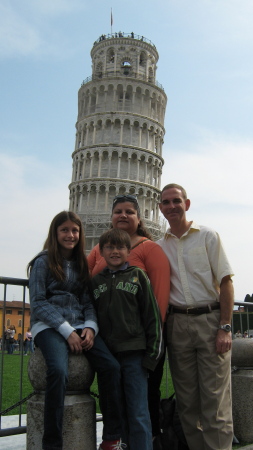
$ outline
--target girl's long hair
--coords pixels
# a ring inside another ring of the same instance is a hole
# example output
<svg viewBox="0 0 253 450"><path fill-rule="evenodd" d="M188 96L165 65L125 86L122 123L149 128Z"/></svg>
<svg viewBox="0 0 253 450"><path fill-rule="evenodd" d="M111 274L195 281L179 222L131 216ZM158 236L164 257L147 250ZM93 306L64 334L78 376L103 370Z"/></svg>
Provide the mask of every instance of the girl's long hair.
<svg viewBox="0 0 253 450"><path fill-rule="evenodd" d="M54 217L50 225L48 235L43 247L43 250L47 250L49 267L51 271L55 278L62 281L66 278L63 269L63 259L61 255L60 248L57 238L57 228L63 224L64 222L69 220L75 223L79 228L79 240L77 244L73 250L73 258L76 264L78 273L78 279L84 283L88 283L90 279L89 275L88 264L87 259L85 253L85 238L83 226L81 220L78 215L71 211L62 211Z"/></svg>

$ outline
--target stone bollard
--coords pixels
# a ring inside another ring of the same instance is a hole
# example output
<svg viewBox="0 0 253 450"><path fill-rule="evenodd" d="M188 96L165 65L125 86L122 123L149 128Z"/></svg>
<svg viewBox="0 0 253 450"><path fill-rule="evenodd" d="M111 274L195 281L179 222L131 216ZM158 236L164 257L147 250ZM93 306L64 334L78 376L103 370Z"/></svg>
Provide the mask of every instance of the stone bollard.
<svg viewBox="0 0 253 450"><path fill-rule="evenodd" d="M234 429L234 433L237 439L246 443L253 443L253 429L252 425L253 419L253 345L253 339L245 338L233 339L232 348L232 401Z"/></svg>
<svg viewBox="0 0 253 450"><path fill-rule="evenodd" d="M71 450L69 449L82 450L84 449L91 450L96 450L96 406L95 401L88 392L94 378L94 372L84 354L77 355L69 353L69 379L65 398L64 407L63 436L63 450ZM39 348L36 348L29 361L28 368L28 375L34 390L39 392L28 400L27 409L27 450L42 450L42 439L44 424L44 396L46 385L46 364L43 356Z"/></svg>

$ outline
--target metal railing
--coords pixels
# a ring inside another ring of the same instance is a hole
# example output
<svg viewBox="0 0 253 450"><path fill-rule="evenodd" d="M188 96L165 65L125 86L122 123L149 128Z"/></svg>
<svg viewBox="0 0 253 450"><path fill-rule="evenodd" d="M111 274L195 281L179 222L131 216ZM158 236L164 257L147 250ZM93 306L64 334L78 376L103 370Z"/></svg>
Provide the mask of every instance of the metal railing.
<svg viewBox="0 0 253 450"><path fill-rule="evenodd" d="M93 43L93 47L94 46L105 40L115 38L129 38L139 40L143 42L147 43L152 46L156 49L156 47L152 42L152 41L148 39L141 35L136 34L132 32L124 32L118 31L120 32L116 32L109 34L103 34Z"/></svg>
<svg viewBox="0 0 253 450"><path fill-rule="evenodd" d="M96 81L107 78L120 77L124 75L128 77L129 78L131 78L147 82L150 84L152 84L157 87L164 91L162 84L157 81L152 78L154 77L147 77L146 75L137 73L130 70L128 74L124 73L124 68L121 69L123 70L101 72L98 74L94 74L85 78L81 83L81 87L91 81Z"/></svg>
<svg viewBox="0 0 253 450"><path fill-rule="evenodd" d="M5 328L6 311L7 287L8 285L21 286L22 288L22 319L25 315L25 310L26 288L28 285L28 280L24 279L4 277L0 277L0 284L4 286L3 300L2 319L1 336L2 340L1 351L1 361L0 402L0 411L2 411L3 389L4 362L5 346L4 332ZM24 356L23 347L23 339L21 339L20 344L21 345L20 352L21 358L20 356L19 374L20 372L19 381L19 402L17 403L18 411L18 426L16 427L2 430L1 421L2 423L2 414L0 414L0 437L3 436L26 433L26 426L21 426L21 417L23 389L23 354ZM22 320L22 338L24 335L24 320Z"/></svg>
<svg viewBox="0 0 253 450"><path fill-rule="evenodd" d="M21 425L21 411L23 403L35 393L31 393L26 399L22 399L23 371L23 347L21 343L20 354L20 363L19 368L20 372L19 391L19 400L16 405L12 405L4 411L2 411L4 364L4 357L5 353L4 346L2 345L0 356L1 366L0 391L0 437L26 433L27 431L27 427ZM237 311L235 310L233 315L232 328L233 337L237 330L245 331L246 329L249 334L251 329L253 334L253 303L239 301L235 301L235 306L240 307ZM23 319L24 315L26 294L26 289L28 285L28 280L24 279L4 277L0 277L0 285L3 285L4 289L3 302L2 328L1 333L3 337L4 331L6 311L7 287L9 285L21 286L22 290L22 303ZM19 407L18 420L18 426L16 427L2 429L1 422L1 417L15 407ZM23 330L22 335L24 335L24 320L22 320L22 324ZM102 420L100 416L97 420L97 422ZM168 370L167 365L165 370ZM239 309L243 308L243 311Z"/></svg>

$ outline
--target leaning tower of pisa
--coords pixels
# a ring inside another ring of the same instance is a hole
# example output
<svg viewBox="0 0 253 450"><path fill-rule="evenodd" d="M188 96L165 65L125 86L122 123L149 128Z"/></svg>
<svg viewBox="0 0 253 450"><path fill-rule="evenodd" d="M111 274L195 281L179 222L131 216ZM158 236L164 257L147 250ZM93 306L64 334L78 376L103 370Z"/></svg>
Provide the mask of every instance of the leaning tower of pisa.
<svg viewBox="0 0 253 450"><path fill-rule="evenodd" d="M75 149L72 156L73 160L72 180L70 186L70 209L76 212L82 219L85 230L87 252L97 243L99 237L110 225L112 202L115 195L129 193L137 196L143 219L156 240L161 235L161 229L158 205L163 164L162 149L165 131L164 120L167 98L162 86L156 81L157 62L159 57L156 47L147 39L132 33L120 33L103 35L94 43L91 51L92 65L92 75L83 81L78 93L78 116L76 126L76 136Z"/></svg>

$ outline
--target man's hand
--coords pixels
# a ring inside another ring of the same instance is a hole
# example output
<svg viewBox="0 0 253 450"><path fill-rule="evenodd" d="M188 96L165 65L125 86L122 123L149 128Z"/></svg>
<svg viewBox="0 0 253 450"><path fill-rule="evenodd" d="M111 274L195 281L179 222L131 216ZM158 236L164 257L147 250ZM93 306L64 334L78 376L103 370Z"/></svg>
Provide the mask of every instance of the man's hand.
<svg viewBox="0 0 253 450"><path fill-rule="evenodd" d="M220 291L220 324L222 325L231 323L232 313L233 315L234 295L233 284L230 276L226 276L221 280ZM221 329L218 329L216 339L216 351L221 354L225 353L231 349L232 343L232 336L231 332L227 332Z"/></svg>
<svg viewBox="0 0 253 450"><path fill-rule="evenodd" d="M74 330L69 336L67 340L68 343L71 351L73 353L79 354L82 353L83 348L82 347L82 340Z"/></svg>
<svg viewBox="0 0 253 450"><path fill-rule="evenodd" d="M82 349L86 351L91 349L93 347L94 343L95 334L93 329L89 328L85 328L82 330L81 337L82 342L81 340Z"/></svg>
<svg viewBox="0 0 253 450"><path fill-rule="evenodd" d="M221 329L219 329L217 333L216 340L216 351L221 354L225 353L231 349L232 343L232 336L231 332L227 332Z"/></svg>

